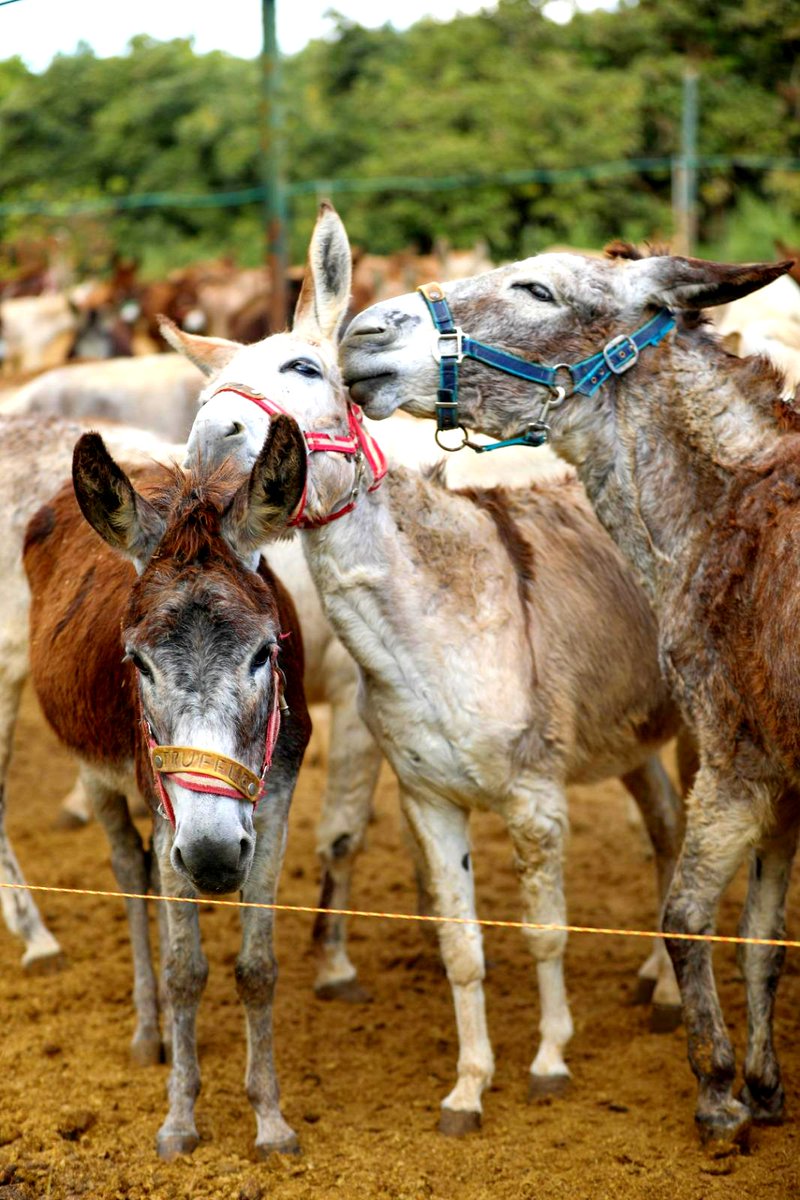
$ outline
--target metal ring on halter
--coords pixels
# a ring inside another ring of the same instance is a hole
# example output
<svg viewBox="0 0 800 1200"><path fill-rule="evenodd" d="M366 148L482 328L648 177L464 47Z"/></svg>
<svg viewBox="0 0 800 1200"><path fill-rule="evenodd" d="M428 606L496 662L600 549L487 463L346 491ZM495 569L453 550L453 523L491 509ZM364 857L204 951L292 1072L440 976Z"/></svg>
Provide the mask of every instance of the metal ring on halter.
<svg viewBox="0 0 800 1200"><path fill-rule="evenodd" d="M459 424L456 429L461 432L463 439L459 445L453 446L449 446L443 443L440 439L440 435L445 432L453 432L453 430L445 430L437 429L435 432L435 440L440 449L447 452L457 452L461 450L469 444L469 436L466 429L463 425Z"/></svg>
<svg viewBox="0 0 800 1200"><path fill-rule="evenodd" d="M575 389L573 370L571 364L560 362L552 365L551 368L556 378L559 371L566 371L569 378L569 388L564 390L565 394L563 398L571 397L574 393ZM557 387L554 383L552 386Z"/></svg>

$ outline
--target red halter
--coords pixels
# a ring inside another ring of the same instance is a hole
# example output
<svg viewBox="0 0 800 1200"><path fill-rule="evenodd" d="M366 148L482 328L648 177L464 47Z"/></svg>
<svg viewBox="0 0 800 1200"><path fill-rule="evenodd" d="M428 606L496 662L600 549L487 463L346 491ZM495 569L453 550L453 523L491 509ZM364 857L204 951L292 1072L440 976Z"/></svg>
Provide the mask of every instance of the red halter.
<svg viewBox="0 0 800 1200"><path fill-rule="evenodd" d="M174 828L176 824L173 806L161 777L162 772L176 775L181 786L196 793L252 802L254 812L264 793L266 777L270 769L281 723L281 710L287 708L283 696L284 676L277 664L278 645L272 650L272 673L273 693L265 734L265 750L260 776L256 776L241 764L225 756L188 747L164 747L157 744L146 716L142 718L147 737L156 790L164 813ZM223 777L219 770L214 768L215 763L223 765L229 775L233 770L238 775L255 781L246 788L230 787L219 781ZM190 769L167 769L166 750L184 752L189 758ZM213 784L199 782L198 777L216 780ZM162 752L162 764L158 765L159 751ZM194 765L198 755L201 760L200 765ZM203 769L206 763L210 769Z"/></svg>
<svg viewBox="0 0 800 1200"><path fill-rule="evenodd" d="M356 479L350 498L344 505L325 516L313 519L304 515L307 501L307 481L294 516L288 521L289 525L305 529L318 528L342 517L353 511L359 494L361 472L359 467L363 458L366 462L374 479L367 491L375 491L387 473L387 461L378 444L364 426L361 410L355 405L348 401L347 408L349 435L336 435L325 432L303 430L308 452L331 452L356 457ZM222 385L214 391L209 399L225 393L236 394L254 403L270 416L281 414L293 416L286 409L246 385L232 383Z"/></svg>

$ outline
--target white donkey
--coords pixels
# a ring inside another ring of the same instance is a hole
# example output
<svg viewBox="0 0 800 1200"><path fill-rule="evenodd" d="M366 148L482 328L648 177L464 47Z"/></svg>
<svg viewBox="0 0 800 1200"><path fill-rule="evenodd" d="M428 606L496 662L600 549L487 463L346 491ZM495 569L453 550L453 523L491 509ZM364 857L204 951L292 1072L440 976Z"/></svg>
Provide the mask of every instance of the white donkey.
<svg viewBox="0 0 800 1200"><path fill-rule="evenodd" d="M460 1046L457 1083L443 1102L440 1129L461 1134L480 1125L482 1093L493 1077L493 1058L484 1015L482 942L476 916L467 819L472 808L495 811L504 818L512 839L527 920L542 924L566 922L561 858L568 824L565 785L620 775L641 807L656 850L662 892L671 872L679 821L678 802L654 751L676 730L676 716L657 666L654 623L646 601L572 478L521 491L456 493L405 469L390 470L380 488L365 472L365 457L376 462L346 400L336 359L337 333L348 303L351 261L345 231L333 209L323 205L311 245L310 263L293 330L248 347L169 330L167 336L211 376L188 446L212 462L237 453L245 466L255 459L271 417L282 406L299 420L311 450L344 450L310 453L307 491L302 516L304 550L330 622L361 668L361 712L397 774L405 815L426 863L428 881L439 916L465 921L439 925L440 944L454 999ZM541 1041L529 1074L533 1094L562 1090L570 1075L562 1053L573 1031L563 978L564 933L531 929L527 937L537 965L541 1005ZM660 945L642 971L657 980L656 999L676 1003L675 984Z"/></svg>

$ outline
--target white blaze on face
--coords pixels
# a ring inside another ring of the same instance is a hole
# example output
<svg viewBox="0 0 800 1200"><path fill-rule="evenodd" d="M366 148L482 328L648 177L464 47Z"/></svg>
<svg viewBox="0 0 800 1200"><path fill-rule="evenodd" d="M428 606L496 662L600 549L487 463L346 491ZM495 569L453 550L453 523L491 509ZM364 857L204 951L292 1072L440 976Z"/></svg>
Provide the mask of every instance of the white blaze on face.
<svg viewBox="0 0 800 1200"><path fill-rule="evenodd" d="M340 382L338 367L329 348L310 344L290 334L281 334L239 349L230 362L204 389L200 396L201 407L193 425L187 446L187 462L199 454L206 459L210 455L221 458L233 452L242 468L249 468L258 456L269 428L269 415L252 400L221 389L227 384L242 384L268 398L297 420L302 428L324 427L341 415Z"/></svg>

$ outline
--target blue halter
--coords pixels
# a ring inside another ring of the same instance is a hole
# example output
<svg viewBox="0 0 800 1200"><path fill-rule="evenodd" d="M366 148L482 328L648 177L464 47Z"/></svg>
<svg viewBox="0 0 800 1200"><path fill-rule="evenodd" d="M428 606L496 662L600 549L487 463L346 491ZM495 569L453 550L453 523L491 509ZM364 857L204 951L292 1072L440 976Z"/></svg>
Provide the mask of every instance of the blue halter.
<svg viewBox="0 0 800 1200"><path fill-rule="evenodd" d="M431 282L418 288L427 306L437 332L433 352L440 365L440 382L436 403L437 442L444 450L458 450L467 445L478 453L514 445L540 446L549 440L550 429L546 421L549 411L577 392L590 398L608 379L623 374L636 364L641 350L659 343L677 324L671 310L662 309L638 331L613 338L598 352L575 364L560 363L550 366L525 360L507 351L481 343L463 332L455 323L441 285ZM532 422L523 435L485 445L470 442L459 420L458 407L458 367L464 358L470 358L503 372L547 388L554 394L544 404L539 420ZM464 441L458 447L449 447L440 441L439 433L459 428L464 434ZM569 390L557 382L561 371L568 377Z"/></svg>

